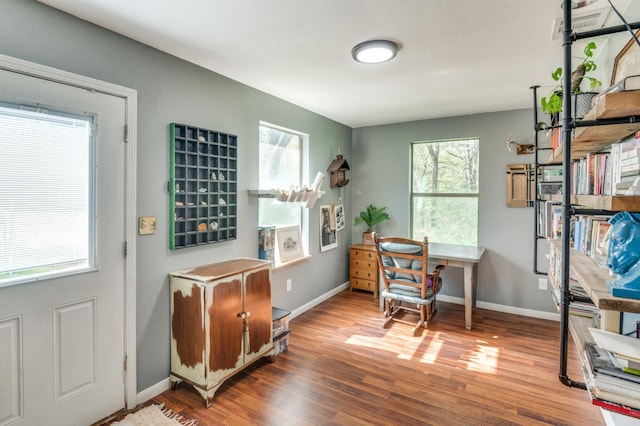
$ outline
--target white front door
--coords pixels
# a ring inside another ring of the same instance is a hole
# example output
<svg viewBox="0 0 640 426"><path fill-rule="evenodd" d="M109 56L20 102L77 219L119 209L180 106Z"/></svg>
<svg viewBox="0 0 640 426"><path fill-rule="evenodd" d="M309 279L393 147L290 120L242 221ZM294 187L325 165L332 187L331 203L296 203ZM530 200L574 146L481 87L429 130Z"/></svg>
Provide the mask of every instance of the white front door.
<svg viewBox="0 0 640 426"><path fill-rule="evenodd" d="M79 226L86 219L95 223L89 243L93 265L84 272L0 287L0 425L89 425L125 407L124 361L125 349L125 257L124 253L125 231L125 99L9 71L0 70L0 101L55 111L70 111L94 118L95 178L89 186L95 208L91 206L88 218L78 218ZM25 134L22 148L26 160L36 155L29 143L30 134ZM42 229L56 225L34 219L33 228ZM43 236L43 250L52 246ZM29 179L27 174L14 179Z"/></svg>

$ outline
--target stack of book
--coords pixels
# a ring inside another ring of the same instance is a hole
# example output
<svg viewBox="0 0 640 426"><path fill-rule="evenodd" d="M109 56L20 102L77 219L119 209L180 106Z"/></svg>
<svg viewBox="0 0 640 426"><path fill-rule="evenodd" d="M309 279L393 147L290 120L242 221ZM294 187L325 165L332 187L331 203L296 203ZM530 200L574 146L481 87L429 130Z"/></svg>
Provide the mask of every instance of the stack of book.
<svg viewBox="0 0 640 426"><path fill-rule="evenodd" d="M591 394L593 404L614 411L634 417L640 418L640 340L622 335L598 329L588 328L595 342L586 341L584 348L588 363L585 373L588 388Z"/></svg>
<svg viewBox="0 0 640 426"><path fill-rule="evenodd" d="M612 155L615 151L616 172L613 177L616 181L614 191L614 195L637 195L639 188L631 188L640 175L640 131L635 133L635 138L629 140L612 146Z"/></svg>

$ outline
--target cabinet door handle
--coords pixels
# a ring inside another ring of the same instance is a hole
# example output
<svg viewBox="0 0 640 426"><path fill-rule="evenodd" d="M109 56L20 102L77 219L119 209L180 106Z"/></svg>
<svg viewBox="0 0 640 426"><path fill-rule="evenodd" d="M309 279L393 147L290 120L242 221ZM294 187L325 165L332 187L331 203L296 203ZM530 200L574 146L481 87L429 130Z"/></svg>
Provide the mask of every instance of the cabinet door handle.
<svg viewBox="0 0 640 426"><path fill-rule="evenodd" d="M246 312L245 314L245 318L247 318L251 316L251 312Z"/></svg>
<svg viewBox="0 0 640 426"><path fill-rule="evenodd" d="M237 316L238 318L245 319L247 316L248 315L244 312L240 312L242 313L238 313Z"/></svg>

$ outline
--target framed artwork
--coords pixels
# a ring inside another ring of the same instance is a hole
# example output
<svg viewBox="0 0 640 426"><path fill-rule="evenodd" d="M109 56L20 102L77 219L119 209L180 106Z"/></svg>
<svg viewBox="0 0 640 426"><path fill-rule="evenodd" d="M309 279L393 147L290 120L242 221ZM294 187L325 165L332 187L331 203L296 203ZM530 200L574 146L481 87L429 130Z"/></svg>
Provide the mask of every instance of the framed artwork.
<svg viewBox="0 0 640 426"><path fill-rule="evenodd" d="M320 234L321 252L323 252L337 247L337 242L336 217L333 205L322 205L320 208Z"/></svg>
<svg viewBox="0 0 640 426"><path fill-rule="evenodd" d="M345 222L344 207L342 204L339 204L335 206L335 210L336 230L338 231L342 230L345 226Z"/></svg>
<svg viewBox="0 0 640 426"><path fill-rule="evenodd" d="M275 231L278 251L278 260L281 262L285 262L299 258L304 256L301 238L301 232L298 225L292 225L294 226L277 227Z"/></svg>
<svg viewBox="0 0 640 426"><path fill-rule="evenodd" d="M638 74L638 70L640 70L640 48L633 37L631 38L618 54L615 59L614 62L610 85L612 86L619 81L626 77ZM640 30L636 30L635 36L640 38Z"/></svg>

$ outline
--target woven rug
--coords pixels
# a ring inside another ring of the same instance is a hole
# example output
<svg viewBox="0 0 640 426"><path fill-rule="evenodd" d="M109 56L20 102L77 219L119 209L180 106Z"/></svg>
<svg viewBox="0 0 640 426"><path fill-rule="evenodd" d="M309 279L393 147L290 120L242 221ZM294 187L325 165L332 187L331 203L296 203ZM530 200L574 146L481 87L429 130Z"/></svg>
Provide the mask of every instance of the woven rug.
<svg viewBox="0 0 640 426"><path fill-rule="evenodd" d="M196 426L198 421L185 419L180 415L167 408L162 404L158 405L150 405L127 415L124 419L118 422L111 423L112 426Z"/></svg>

